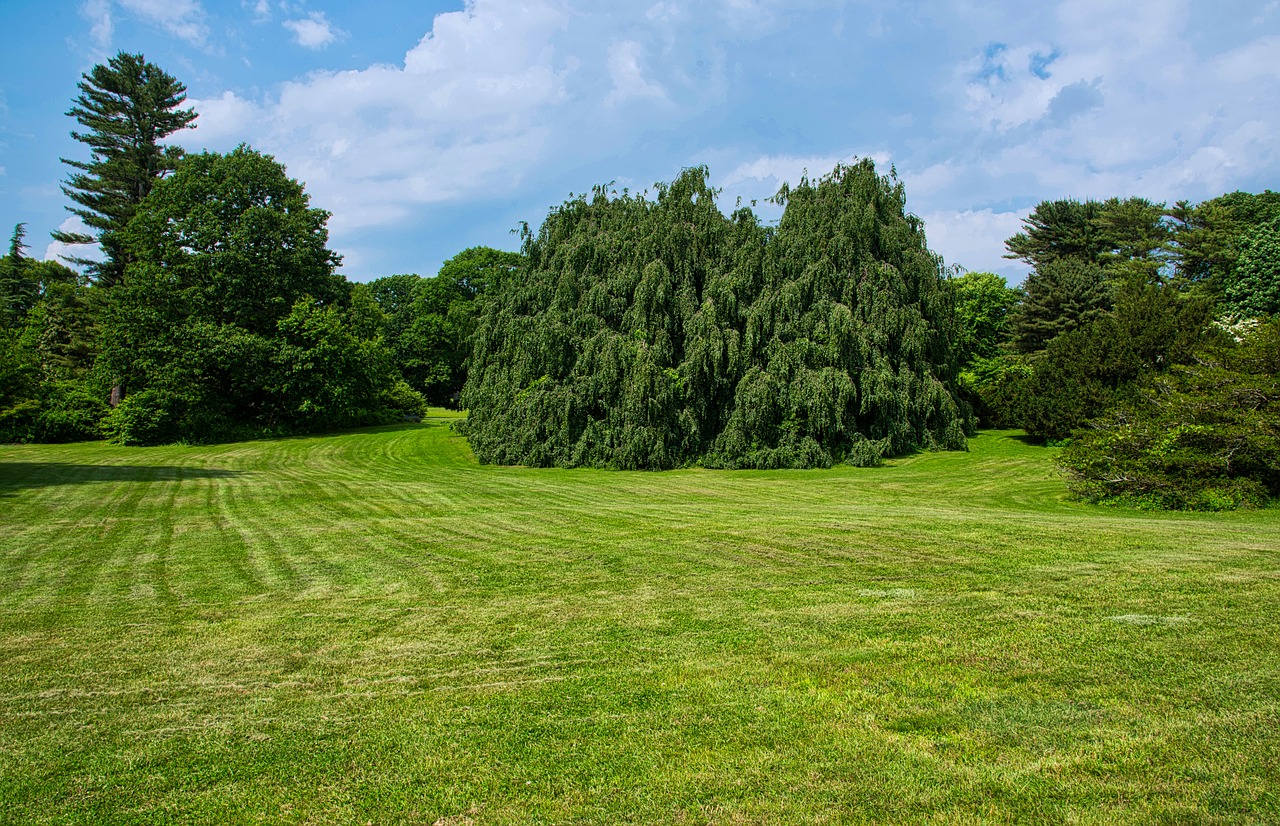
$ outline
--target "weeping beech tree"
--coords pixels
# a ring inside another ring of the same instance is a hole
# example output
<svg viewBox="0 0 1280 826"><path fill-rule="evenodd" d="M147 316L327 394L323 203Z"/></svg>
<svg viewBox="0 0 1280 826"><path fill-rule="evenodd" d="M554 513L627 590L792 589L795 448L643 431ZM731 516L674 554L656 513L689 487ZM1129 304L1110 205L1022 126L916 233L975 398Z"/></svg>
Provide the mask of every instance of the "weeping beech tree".
<svg viewBox="0 0 1280 826"><path fill-rule="evenodd" d="M903 186L893 177L878 176L871 161L863 160L778 194L785 213L776 229L764 227L748 209L723 216L703 168L688 169L651 199L599 188L552 210L537 233L525 233L526 266L493 286L482 311L461 402L470 410L464 429L481 461L508 464L662 469L691 464L739 468L813 467L842 462L863 465L918 448L963 449L971 417L955 393L954 313L940 260L927 249L921 221L905 212Z"/></svg>

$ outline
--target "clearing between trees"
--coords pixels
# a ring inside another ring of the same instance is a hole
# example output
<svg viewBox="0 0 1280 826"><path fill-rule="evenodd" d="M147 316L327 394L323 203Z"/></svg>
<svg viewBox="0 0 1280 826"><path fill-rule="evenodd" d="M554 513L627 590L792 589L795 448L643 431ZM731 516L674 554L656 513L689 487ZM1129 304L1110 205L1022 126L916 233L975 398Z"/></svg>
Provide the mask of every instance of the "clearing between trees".
<svg viewBox="0 0 1280 826"><path fill-rule="evenodd" d="M1071 503L1048 448L1029 446L1014 432L982 432L965 452L918 453L877 467L818 470L621 472L482 466L440 413L417 425L200 447L126 448L99 443L0 447L0 822L524 823L529 822L962 822L1273 821L1280 818L1280 550L1278 512L1154 513Z"/></svg>

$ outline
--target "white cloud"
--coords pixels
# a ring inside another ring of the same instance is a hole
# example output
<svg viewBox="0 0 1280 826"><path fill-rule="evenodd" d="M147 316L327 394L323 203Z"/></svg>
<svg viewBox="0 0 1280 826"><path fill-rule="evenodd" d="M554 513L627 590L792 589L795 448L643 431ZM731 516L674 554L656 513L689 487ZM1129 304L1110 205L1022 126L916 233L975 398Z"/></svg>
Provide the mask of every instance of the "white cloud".
<svg viewBox="0 0 1280 826"><path fill-rule="evenodd" d="M641 63L644 56L644 48L640 43L630 40L616 42L609 48L608 69L614 87L606 99L606 103L613 104L632 98L651 98L661 100L666 99L666 93L660 85L646 79Z"/></svg>
<svg viewBox="0 0 1280 826"><path fill-rule="evenodd" d="M114 30L110 0L87 0L81 7L80 12L91 24L90 35L95 56L105 55L111 46Z"/></svg>
<svg viewBox="0 0 1280 826"><path fill-rule="evenodd" d="M208 35L208 29L205 23L205 11L197 0L117 0L121 6L139 17L179 38L195 45L204 45Z"/></svg>
<svg viewBox="0 0 1280 826"><path fill-rule="evenodd" d="M978 210L948 211L931 212L921 216L925 223L926 235L930 249L942 256L948 265L959 265L967 270L996 272L1017 283L1029 269L1022 263L1003 258L1005 240L1020 231L1023 212L996 212L990 209Z"/></svg>
<svg viewBox="0 0 1280 826"><path fill-rule="evenodd" d="M203 99L189 98L185 103L198 113L194 133L185 131L171 137L169 141L186 146L221 151L229 150L245 140L246 135L251 134L255 124L264 117L261 107L227 90L220 97Z"/></svg>
<svg viewBox="0 0 1280 826"><path fill-rule="evenodd" d="M277 94L255 102L230 92L193 103L201 115L197 131L173 136L182 146L226 148L243 140L275 155L308 189L315 203L331 211L336 243L342 244L342 234L362 227L395 223L419 206L507 191L538 158L549 136L549 111L565 97L564 68L557 63L550 37L568 23L565 11L550 0L514 4L495 0L477 0L464 10L437 15L432 30L405 56L403 65L375 65L359 70L317 73L283 85Z"/></svg>
<svg viewBox="0 0 1280 826"><path fill-rule="evenodd" d="M1118 7L1107 0L1073 0L1059 4L1047 23L1021 31L1010 43L992 42L957 69L959 96L966 103L947 126L955 130L945 159L958 169L956 185L942 190L947 206L960 206L977 191L987 193L988 202L1033 194L1037 198L1139 195L1164 200L1212 197L1266 172L1279 162L1274 135L1280 132L1280 37L1269 34L1208 56L1191 23L1188 0L1140 0Z"/></svg>
<svg viewBox="0 0 1280 826"><path fill-rule="evenodd" d="M51 241L47 246L44 253L43 260L50 261L56 260L68 264L71 258L83 258L100 261L103 257L101 250L96 244L86 245L70 245L57 241ZM93 234L93 230L78 216L74 215L65 219L58 227L59 231L66 232Z"/></svg>
<svg viewBox="0 0 1280 826"><path fill-rule="evenodd" d="M293 33L295 41L298 45L314 50L323 48L335 42L342 33L333 27L322 12L313 12L305 18L284 21L282 25Z"/></svg>
<svg viewBox="0 0 1280 826"><path fill-rule="evenodd" d="M879 151L858 155L851 153L841 155L819 156L798 156L784 155L762 156L740 164L723 178L723 186L729 187L749 180L772 184L775 190L784 182L793 186L799 184L802 177L806 176L813 181L833 171L838 162L848 163L856 157L869 157L874 161L881 173L886 173L890 158L887 152Z"/></svg>

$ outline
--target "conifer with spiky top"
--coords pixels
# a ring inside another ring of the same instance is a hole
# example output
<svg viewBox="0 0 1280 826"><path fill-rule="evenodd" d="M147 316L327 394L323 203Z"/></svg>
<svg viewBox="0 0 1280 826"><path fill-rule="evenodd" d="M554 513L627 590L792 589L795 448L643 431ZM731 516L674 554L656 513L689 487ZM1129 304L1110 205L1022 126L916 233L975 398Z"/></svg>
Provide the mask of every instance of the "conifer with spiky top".
<svg viewBox="0 0 1280 826"><path fill-rule="evenodd" d="M101 244L106 259L100 262L78 257L69 260L85 267L99 286L108 287L118 282L128 261L118 236L157 179L174 170L182 155L181 148L159 144L165 137L191 126L196 117L194 110L178 108L187 99L184 85L140 55L121 52L104 64L95 65L78 84L80 94L67 114L76 119L86 131L72 131L72 137L91 148L90 161L60 160L75 170L61 188L76 205L67 208L92 229L93 233L54 231L54 240L69 244Z"/></svg>

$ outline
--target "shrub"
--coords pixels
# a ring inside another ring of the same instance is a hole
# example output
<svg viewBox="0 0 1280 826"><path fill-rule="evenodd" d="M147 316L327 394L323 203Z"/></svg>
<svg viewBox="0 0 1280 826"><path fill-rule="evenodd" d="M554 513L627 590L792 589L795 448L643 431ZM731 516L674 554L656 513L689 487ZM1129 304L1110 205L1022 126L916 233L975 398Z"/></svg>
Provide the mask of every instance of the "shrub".
<svg viewBox="0 0 1280 826"><path fill-rule="evenodd" d="M1226 342L1200 353L1193 363L1149 379L1130 401L1081 429L1059 459L1070 475L1070 488L1086 501L1130 503L1171 509L1212 510L1261 506L1280 495L1280 324L1280 319L1261 326L1240 343Z"/></svg>

